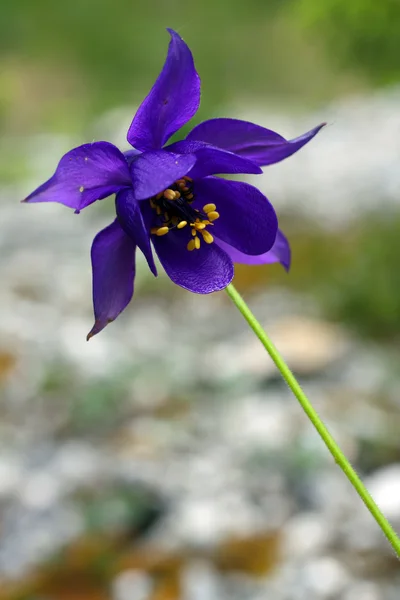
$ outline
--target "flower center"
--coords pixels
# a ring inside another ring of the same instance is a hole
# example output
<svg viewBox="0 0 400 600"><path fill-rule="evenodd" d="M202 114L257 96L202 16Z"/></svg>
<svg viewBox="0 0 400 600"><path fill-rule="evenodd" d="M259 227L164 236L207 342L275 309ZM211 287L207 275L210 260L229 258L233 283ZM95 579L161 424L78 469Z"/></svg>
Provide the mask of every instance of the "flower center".
<svg viewBox="0 0 400 600"><path fill-rule="evenodd" d="M153 210L155 210L159 224L151 229L151 234L161 236L168 234L172 230L177 229L179 230L189 226L191 230L192 239L187 243L187 249L190 251L200 248L201 242L200 234L205 243L210 244L215 240L206 227L212 226L214 221L219 218L219 214L216 210L216 205L211 203L204 205L202 211L195 209L192 205L195 198L193 191L193 180L186 176L176 181L167 189L150 199L150 204Z"/></svg>

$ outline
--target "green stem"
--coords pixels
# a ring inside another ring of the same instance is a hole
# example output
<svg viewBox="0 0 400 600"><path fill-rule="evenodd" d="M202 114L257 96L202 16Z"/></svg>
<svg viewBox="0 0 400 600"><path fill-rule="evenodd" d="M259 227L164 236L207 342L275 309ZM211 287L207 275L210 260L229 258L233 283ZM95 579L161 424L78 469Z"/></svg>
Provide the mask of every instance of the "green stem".
<svg viewBox="0 0 400 600"><path fill-rule="evenodd" d="M400 558L400 540L396 533L378 507L354 469L333 438L325 425L303 391L296 379L277 350L236 289L231 283L225 290L233 302L244 317L269 354L287 384L299 402L304 411L321 437L336 462L355 489L358 494L385 535L399 558Z"/></svg>

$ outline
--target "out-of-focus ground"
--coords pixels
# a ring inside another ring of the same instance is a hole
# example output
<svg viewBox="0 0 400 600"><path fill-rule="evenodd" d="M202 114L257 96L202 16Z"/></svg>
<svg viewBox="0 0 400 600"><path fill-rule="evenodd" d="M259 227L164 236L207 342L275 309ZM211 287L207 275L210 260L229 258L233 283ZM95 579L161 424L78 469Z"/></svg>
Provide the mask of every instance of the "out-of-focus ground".
<svg viewBox="0 0 400 600"><path fill-rule="evenodd" d="M398 563L374 522L333 461L254 337L223 292L202 298L175 287L163 275L154 280L140 259L134 300L124 314L88 344L84 338L92 323L89 247L94 234L112 219L113 201L105 200L78 215L59 205L20 205L19 200L50 175L63 152L90 139L107 139L126 149L124 135L134 111L162 66L168 39L163 27L175 26L192 46L204 84L201 118L222 115L249 119L292 138L324 120L329 125L301 152L254 179L276 207L293 247L293 268L288 276L280 266L237 267L236 284L303 384L304 388L396 529L400 531L400 378L398 342L400 330L400 168L400 89L396 63L383 58L392 49L388 41L368 63L368 28L381 23L382 15L371 17L365 1L356 37L344 17L350 50L341 44L341 62L307 26L325 22L310 0L296 6L252 1L247 5L204 2L189 10L179 2L150 2L139 8L123 0L111 8L106 2L70 2L65 9L44 0L2 4L0 8L0 480L0 600L30 599L65 600L398 600L400 573ZM334 18L326 40L335 39Z"/></svg>

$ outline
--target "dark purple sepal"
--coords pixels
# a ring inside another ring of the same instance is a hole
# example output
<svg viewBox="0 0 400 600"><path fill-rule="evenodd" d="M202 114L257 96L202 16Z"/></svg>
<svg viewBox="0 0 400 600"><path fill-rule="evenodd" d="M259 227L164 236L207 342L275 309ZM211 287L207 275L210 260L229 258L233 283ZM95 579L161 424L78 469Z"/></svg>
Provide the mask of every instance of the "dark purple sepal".
<svg viewBox="0 0 400 600"><path fill-rule="evenodd" d="M125 232L139 248L143 253L153 274L157 277L157 271L152 252L150 241L150 230L146 228L139 205L139 202L134 198L132 190L124 190L117 194L116 199L116 213L121 226Z"/></svg>
<svg viewBox="0 0 400 600"><path fill-rule="evenodd" d="M171 145L166 148L171 151L179 153L193 153L196 157L196 163L192 169L188 174L191 178L196 179L218 174L238 174L242 173L251 174L258 174L262 173L262 169L252 161L246 158L233 153L202 142L182 140Z"/></svg>
<svg viewBox="0 0 400 600"><path fill-rule="evenodd" d="M91 253L93 284L93 299L95 322L93 327L87 336L87 341L102 330L122 312L131 300L133 294L135 271L135 244L123 230L117 219L113 223L98 233L94 239L92 246Z"/></svg>
<svg viewBox="0 0 400 600"><path fill-rule="evenodd" d="M196 71L191 51L183 40L175 31L168 29L171 36L167 57L163 68L150 92L140 106L132 122L127 135L128 142L138 150L144 151L160 149L172 135L194 116L199 106L200 100L200 79Z"/></svg>
<svg viewBox="0 0 400 600"><path fill-rule="evenodd" d="M276 132L246 121L226 118L218 118L206 121L195 127L188 135L186 139L192 141L202 141L230 151L248 159L260 166L267 166L278 162L294 154L312 139L327 123L321 124L304 134L291 140L287 140Z"/></svg>
<svg viewBox="0 0 400 600"><path fill-rule="evenodd" d="M53 176L27 197L24 202L58 202L78 212L95 201L105 198L131 184L129 169L123 154L112 144L103 141L82 145L66 153L61 159Z"/></svg>

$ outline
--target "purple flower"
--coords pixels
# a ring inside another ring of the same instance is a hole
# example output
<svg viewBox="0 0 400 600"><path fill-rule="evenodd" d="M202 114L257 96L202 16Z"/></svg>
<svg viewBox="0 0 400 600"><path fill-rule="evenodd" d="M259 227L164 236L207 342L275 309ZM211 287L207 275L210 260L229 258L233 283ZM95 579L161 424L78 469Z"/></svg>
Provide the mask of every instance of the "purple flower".
<svg viewBox="0 0 400 600"><path fill-rule="evenodd" d="M262 173L261 166L273 164L293 154L316 135L323 124L300 137L289 141L272 131L245 121L224 118L205 121L194 128L185 139L165 146L170 137L195 115L200 102L200 79L195 69L191 51L176 32L168 30L171 36L166 62L152 89L139 108L128 131L127 139L134 149L123 153L109 142L99 141L77 147L62 157L53 176L26 198L26 202L59 202L79 212L95 201L116 193L116 220L97 234L92 244L93 296L95 323L87 339L99 332L122 312L133 297L136 247L142 251L153 274L157 274L152 252L152 245L162 265L173 282L193 292L204 294L224 289L233 279L233 262L256 264L279 262L288 270L290 263L290 246L279 229L276 214L268 199L257 189L249 184L218 178L215 174Z"/></svg>

